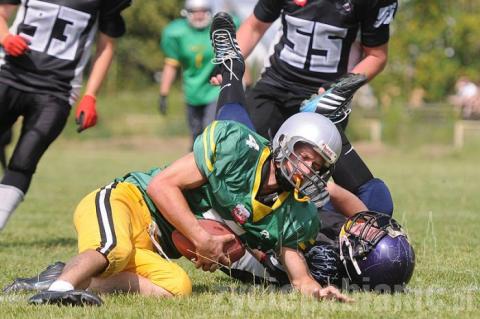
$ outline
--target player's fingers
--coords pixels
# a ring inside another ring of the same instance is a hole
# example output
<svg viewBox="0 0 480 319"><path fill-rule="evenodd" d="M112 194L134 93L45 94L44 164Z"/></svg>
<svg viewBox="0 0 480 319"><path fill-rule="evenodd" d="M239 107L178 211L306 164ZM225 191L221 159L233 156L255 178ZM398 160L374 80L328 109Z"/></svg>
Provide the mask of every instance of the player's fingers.
<svg viewBox="0 0 480 319"><path fill-rule="evenodd" d="M220 239L224 242L222 243L227 243L232 241L235 240L235 235L233 234L228 234L220 236L223 237Z"/></svg>
<svg viewBox="0 0 480 319"><path fill-rule="evenodd" d="M222 81L222 76L219 74L218 74L214 76L210 79L210 83L215 86L217 86L221 85Z"/></svg>
<svg viewBox="0 0 480 319"><path fill-rule="evenodd" d="M227 256L223 254L222 254L218 260L219 263L226 266L230 266L231 264L230 258Z"/></svg>
<svg viewBox="0 0 480 319"><path fill-rule="evenodd" d="M321 86L318 90L318 94L321 94L325 92L325 89L322 87Z"/></svg>
<svg viewBox="0 0 480 319"><path fill-rule="evenodd" d="M211 272L215 272L219 267L220 266L216 263L212 263L209 270Z"/></svg>

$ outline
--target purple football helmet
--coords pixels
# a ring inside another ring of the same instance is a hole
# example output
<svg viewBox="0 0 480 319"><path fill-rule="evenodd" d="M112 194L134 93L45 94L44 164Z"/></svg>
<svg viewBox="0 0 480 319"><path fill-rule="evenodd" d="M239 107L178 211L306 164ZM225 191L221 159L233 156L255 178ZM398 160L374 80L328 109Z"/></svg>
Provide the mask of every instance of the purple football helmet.
<svg viewBox="0 0 480 319"><path fill-rule="evenodd" d="M343 264L352 284L356 285L357 289L368 290L373 290L381 292L402 292L412 276L415 264L415 256L413 248L410 244L406 234L398 223L390 215L369 211L359 213L348 219L342 228L339 238L340 250L340 259Z"/></svg>

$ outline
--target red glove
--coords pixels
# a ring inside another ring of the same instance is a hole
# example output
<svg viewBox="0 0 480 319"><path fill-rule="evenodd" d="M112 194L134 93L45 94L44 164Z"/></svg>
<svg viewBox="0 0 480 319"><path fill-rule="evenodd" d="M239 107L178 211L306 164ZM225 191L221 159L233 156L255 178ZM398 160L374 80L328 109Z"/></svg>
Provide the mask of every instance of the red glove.
<svg viewBox="0 0 480 319"><path fill-rule="evenodd" d="M6 53L7 54L16 57L22 55L26 52L28 48L28 44L27 40L19 35L15 35L9 34L3 39L2 43L2 47L3 46Z"/></svg>
<svg viewBox="0 0 480 319"><path fill-rule="evenodd" d="M78 105L76 109L75 120L78 125L77 132L81 133L80 132L86 129L95 125L97 121L96 106L96 98L90 95L85 95L81 100Z"/></svg>

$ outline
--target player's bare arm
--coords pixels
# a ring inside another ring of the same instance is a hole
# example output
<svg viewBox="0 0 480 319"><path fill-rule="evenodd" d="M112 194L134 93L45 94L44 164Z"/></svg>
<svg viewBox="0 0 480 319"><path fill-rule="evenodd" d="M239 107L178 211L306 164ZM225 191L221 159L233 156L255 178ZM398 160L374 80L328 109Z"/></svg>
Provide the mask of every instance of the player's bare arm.
<svg viewBox="0 0 480 319"><path fill-rule="evenodd" d="M287 271L290 281L294 289L298 290L304 295L313 297L319 299L331 299L343 302L352 302L352 299L342 294L337 288L330 286L323 288L312 278L305 260L301 252L291 248L282 247L281 256L281 260L283 265Z"/></svg>
<svg viewBox="0 0 480 319"><path fill-rule="evenodd" d="M0 4L0 40L4 40L2 39L9 34L9 28L7 23L10 17L16 9L17 5L6 4L2 4L1 6Z"/></svg>
<svg viewBox="0 0 480 319"><path fill-rule="evenodd" d="M366 75L369 80L371 80L384 69L387 63L388 57L388 43L382 45L374 47L369 47L363 46L364 58L352 69L352 73L361 74Z"/></svg>
<svg viewBox="0 0 480 319"><path fill-rule="evenodd" d="M160 95L163 96L168 96L170 91L170 89L176 77L178 65L176 65L173 63L166 61L163 68L161 80L160 85Z"/></svg>
<svg viewBox="0 0 480 319"><path fill-rule="evenodd" d="M368 209L362 201L355 195L349 191L335 183L331 181L327 183L327 189L329 193L331 202L335 208L337 210L347 217L354 216L357 212L367 211Z"/></svg>
<svg viewBox="0 0 480 319"><path fill-rule="evenodd" d="M166 115L167 111L167 98L169 94L172 85L175 79L177 74L177 70L179 66L175 61L166 60L164 64L164 68L163 68L159 91L160 95L159 102L159 111L162 115Z"/></svg>
<svg viewBox="0 0 480 319"><path fill-rule="evenodd" d="M273 23L267 23L263 22L256 18L254 14L251 14L241 25L237 33L237 37L240 48L245 59L248 57L260 40L271 25Z"/></svg>
<svg viewBox="0 0 480 319"><path fill-rule="evenodd" d="M90 95L95 97L98 92L111 64L114 55L115 49L115 39L99 31L96 49L96 53L94 61L87 84L86 83L85 95Z"/></svg>
<svg viewBox="0 0 480 319"><path fill-rule="evenodd" d="M96 54L90 75L86 87L85 93L76 108L75 117L76 122L79 126L77 130L79 132L96 125L97 120L96 103L96 96L106 75L107 74L113 58L115 49L115 40L111 37L101 32L99 32L97 41Z"/></svg>
<svg viewBox="0 0 480 319"><path fill-rule="evenodd" d="M195 217L188 204L182 191L188 189L196 188L207 182L206 178L202 175L195 162L193 153L190 153L175 162L152 179L148 187L147 192L164 217L179 231L193 243L197 249L197 253L198 257L195 263L197 268L201 268L206 271L214 271L218 266L217 261L228 265L228 260L223 251L223 244L234 239L234 235L215 236L211 235L202 228Z"/></svg>

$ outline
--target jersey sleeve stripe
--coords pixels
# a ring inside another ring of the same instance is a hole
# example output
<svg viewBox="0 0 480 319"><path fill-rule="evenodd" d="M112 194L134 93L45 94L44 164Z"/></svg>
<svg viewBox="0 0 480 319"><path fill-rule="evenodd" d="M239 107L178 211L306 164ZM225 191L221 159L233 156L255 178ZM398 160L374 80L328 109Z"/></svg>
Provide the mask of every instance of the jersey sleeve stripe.
<svg viewBox="0 0 480 319"><path fill-rule="evenodd" d="M169 65L176 66L174 67L180 66L180 62L178 60L171 58L165 58L165 63Z"/></svg>
<svg viewBox="0 0 480 319"><path fill-rule="evenodd" d="M209 133L210 127L211 126L207 127L204 133L203 134L203 145L205 162L207 166L207 168L210 172L213 171L213 166L209 158L208 153L208 149L207 134Z"/></svg>
<svg viewBox="0 0 480 319"><path fill-rule="evenodd" d="M218 121L214 121L213 123L206 128L203 134L203 143L205 162L209 171L213 171L213 165L212 160L214 163L215 159L215 154L216 146L214 138L215 138L214 131ZM210 144L210 149L211 153L209 157L209 155L208 149L209 150L208 144Z"/></svg>

